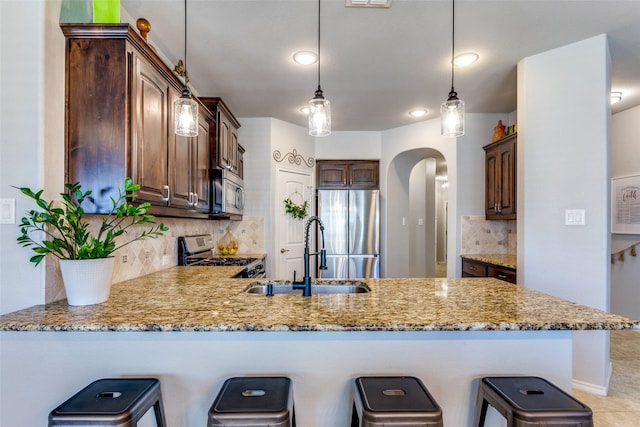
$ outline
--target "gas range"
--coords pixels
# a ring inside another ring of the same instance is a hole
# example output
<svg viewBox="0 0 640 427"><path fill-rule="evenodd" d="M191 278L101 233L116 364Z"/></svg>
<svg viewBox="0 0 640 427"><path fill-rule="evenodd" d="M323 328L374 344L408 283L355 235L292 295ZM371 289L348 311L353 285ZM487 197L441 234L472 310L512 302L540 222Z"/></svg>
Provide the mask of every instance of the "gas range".
<svg viewBox="0 0 640 427"><path fill-rule="evenodd" d="M260 278L265 277L265 266L262 258L248 257L226 257L213 255L213 249L215 249L215 242L212 235L197 235L195 236L184 236L178 237L178 265L183 266L241 266L245 267L242 271L235 275L236 278Z"/></svg>

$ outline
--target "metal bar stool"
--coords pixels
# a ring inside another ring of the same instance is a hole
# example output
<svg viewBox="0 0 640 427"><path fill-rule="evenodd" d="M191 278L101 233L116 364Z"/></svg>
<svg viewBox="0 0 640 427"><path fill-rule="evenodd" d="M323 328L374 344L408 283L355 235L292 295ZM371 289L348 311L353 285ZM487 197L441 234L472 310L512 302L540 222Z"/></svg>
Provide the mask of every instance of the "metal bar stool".
<svg viewBox="0 0 640 427"><path fill-rule="evenodd" d="M476 404L474 426L480 427L484 425L488 405L493 406L500 414L506 418L508 427L518 427L544 425L593 427L592 413L591 409L543 378L528 376L516 376L514 377L485 377L481 379Z"/></svg>
<svg viewBox="0 0 640 427"><path fill-rule="evenodd" d="M355 379L355 388L353 396L354 401L351 427L374 427L383 426L387 427L400 426L443 426L442 410L419 379L411 376L375 376L371 377L360 377Z"/></svg>
<svg viewBox="0 0 640 427"><path fill-rule="evenodd" d="M293 389L291 380L286 377L234 377L226 380L209 410L207 427L219 426L274 427L295 427L295 419L293 399Z"/></svg>
<svg viewBox="0 0 640 427"><path fill-rule="evenodd" d="M166 423L160 388L160 381L155 378L117 378L113 379L100 379L90 384L49 413L49 426L104 426L135 427L139 421L150 408L154 408L156 422L158 427L166 427Z"/></svg>

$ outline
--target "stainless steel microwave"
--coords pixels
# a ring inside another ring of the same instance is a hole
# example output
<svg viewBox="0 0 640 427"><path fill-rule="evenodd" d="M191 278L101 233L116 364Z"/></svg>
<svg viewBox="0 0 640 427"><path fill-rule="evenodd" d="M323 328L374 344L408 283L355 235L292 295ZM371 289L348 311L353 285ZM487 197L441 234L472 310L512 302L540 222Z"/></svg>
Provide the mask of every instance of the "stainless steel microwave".
<svg viewBox="0 0 640 427"><path fill-rule="evenodd" d="M225 169L212 169L211 178L212 176L211 195L211 214L217 214L242 215L245 202L243 180L238 176L226 170Z"/></svg>

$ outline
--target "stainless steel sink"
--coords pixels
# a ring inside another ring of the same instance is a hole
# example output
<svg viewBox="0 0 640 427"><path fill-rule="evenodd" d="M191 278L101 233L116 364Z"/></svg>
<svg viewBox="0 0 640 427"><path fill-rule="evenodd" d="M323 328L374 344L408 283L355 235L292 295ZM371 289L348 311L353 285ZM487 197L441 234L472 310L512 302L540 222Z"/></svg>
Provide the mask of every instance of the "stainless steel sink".
<svg viewBox="0 0 640 427"><path fill-rule="evenodd" d="M311 294L344 294L367 293L371 290L364 282L356 281L331 280L327 281L314 281L311 285ZM302 292L299 288L294 290L291 281L263 281L250 284L244 291L251 294L261 294L266 295L270 293L274 295L279 294L299 294Z"/></svg>

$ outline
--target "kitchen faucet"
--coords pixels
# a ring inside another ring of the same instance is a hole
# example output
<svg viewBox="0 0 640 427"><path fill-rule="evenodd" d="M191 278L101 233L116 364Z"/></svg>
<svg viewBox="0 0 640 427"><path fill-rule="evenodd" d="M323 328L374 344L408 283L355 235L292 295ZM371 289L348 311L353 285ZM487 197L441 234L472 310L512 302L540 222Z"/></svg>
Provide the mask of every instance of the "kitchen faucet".
<svg viewBox="0 0 640 427"><path fill-rule="evenodd" d="M303 289L302 297L307 297L311 296L311 282L309 260L310 255L320 255L320 261L319 270L327 270L326 259L326 254L324 242L324 226L321 220L318 216L312 216L307 221L305 231L304 271L304 276L301 282L296 282L294 273L293 289ZM309 253L309 235L310 227L313 222L318 222L321 234L321 248L320 252L312 253L314 254Z"/></svg>

